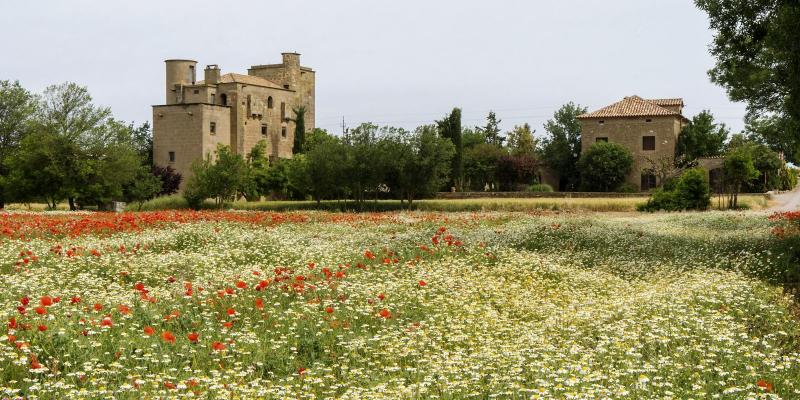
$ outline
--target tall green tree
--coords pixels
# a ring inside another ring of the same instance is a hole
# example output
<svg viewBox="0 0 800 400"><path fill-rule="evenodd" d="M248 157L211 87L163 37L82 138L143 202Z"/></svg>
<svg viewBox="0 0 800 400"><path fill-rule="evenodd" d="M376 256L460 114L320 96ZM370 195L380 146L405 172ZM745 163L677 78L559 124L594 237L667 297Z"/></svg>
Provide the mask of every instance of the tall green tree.
<svg viewBox="0 0 800 400"><path fill-rule="evenodd" d="M193 175L188 183L183 195L192 208L198 208L206 198L214 198L217 205L222 206L225 202L235 200L236 196L246 188L247 164L241 155L233 153L229 146L218 144L213 157L209 155L204 159L195 161L192 166Z"/></svg>
<svg viewBox="0 0 800 400"><path fill-rule="evenodd" d="M751 154L743 147L731 151L727 154L723 162L723 167L724 180L729 192L729 199L728 203L731 208L737 208L738 204L738 195L744 186L753 180L758 178L759 174L754 165Z"/></svg>
<svg viewBox="0 0 800 400"><path fill-rule="evenodd" d="M461 109L455 107L451 113L447 115L441 120L436 122L439 131L441 136L450 140L454 144L455 153L452 159L452 163L449 182L450 186L455 187L458 191L462 191L463 181L463 143L462 138Z"/></svg>
<svg viewBox="0 0 800 400"><path fill-rule="evenodd" d="M408 157L403 158L399 183L400 188L410 207L414 199L434 194L448 180L452 160L456 152L455 147L451 141L437 135L435 127L430 125L417 128L414 133L410 135L407 142L410 154Z"/></svg>
<svg viewBox="0 0 800 400"><path fill-rule="evenodd" d="M3 79L0 83L0 209L4 208L5 202L10 199L10 188L6 188L10 172L8 164L12 155L19 150L20 143L25 135L29 132L32 118L36 112L37 102L35 96L22 87L18 81L12 82Z"/></svg>
<svg viewBox="0 0 800 400"><path fill-rule="evenodd" d="M533 136L534 132L528 123L524 123L523 125L515 126L514 129L507 134L508 147L510 148L512 155L516 156L527 155L531 156L535 153L536 147L536 141Z"/></svg>
<svg viewBox="0 0 800 400"><path fill-rule="evenodd" d="M295 128L293 150L293 154L298 154L303 152L303 147L305 143L305 119L306 109L303 105L298 107L292 110L295 115L295 117L291 119L287 118L287 120L295 122Z"/></svg>
<svg viewBox="0 0 800 400"><path fill-rule="evenodd" d="M487 143L498 146L502 146L505 138L500 135L501 131L500 132L499 124L502 120L497 119L497 117L494 111L490 111L487 117L485 126L477 128L485 137Z"/></svg>
<svg viewBox="0 0 800 400"><path fill-rule="evenodd" d="M338 198L345 194L343 189L346 187L347 176L346 175L346 163L347 161L346 150L340 139L334 136L328 135L318 138L314 145L305 153L307 164L307 171L310 182L310 193L314 199L319 204L321 200L326 199Z"/></svg>
<svg viewBox="0 0 800 400"><path fill-rule="evenodd" d="M700 157L709 156L717 156L723 153L725 146L725 142L729 133L729 129L723 124L715 122L712 114L708 110L703 110L702 112L694 116L690 122L682 129L679 135L676 146L676 155L682 159L688 161L693 161Z"/></svg>
<svg viewBox="0 0 800 400"><path fill-rule="evenodd" d="M709 72L711 80L725 88L730 98L735 101L747 102L749 117L754 118L776 116L784 120L783 126L789 134L785 136L786 146L792 149L785 154L792 162L800 158L800 36L800 2L795 0L695 0L696 5L708 14L711 29L715 31L714 39L709 51L716 59L716 65Z"/></svg>
<svg viewBox="0 0 800 400"><path fill-rule="evenodd" d="M577 165L581 150L581 125L577 117L587 112L587 108L569 102L555 112L553 118L545 123L544 128L547 134L542 141L542 158L550 169L558 173L560 177L560 182L558 190L567 191L577 190L580 180Z"/></svg>

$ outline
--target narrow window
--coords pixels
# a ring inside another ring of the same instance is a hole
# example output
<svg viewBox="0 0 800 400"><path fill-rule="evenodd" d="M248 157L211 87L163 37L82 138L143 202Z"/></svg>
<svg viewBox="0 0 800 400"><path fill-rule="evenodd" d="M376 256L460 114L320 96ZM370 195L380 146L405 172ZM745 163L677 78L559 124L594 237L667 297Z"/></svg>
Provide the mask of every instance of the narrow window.
<svg viewBox="0 0 800 400"><path fill-rule="evenodd" d="M212 135L216 133L216 123L214 122L210 122L210 132Z"/></svg>
<svg viewBox="0 0 800 400"><path fill-rule="evenodd" d="M267 104L269 109L272 109L273 107L273 99L270 95L267 100Z"/></svg>
<svg viewBox="0 0 800 400"><path fill-rule="evenodd" d="M190 65L189 67L190 79L192 85L196 84L195 83L196 77L195 71L195 67L194 65Z"/></svg>
<svg viewBox="0 0 800 400"><path fill-rule="evenodd" d="M169 154L169 162L175 162L175 153L174 151L170 151Z"/></svg>
<svg viewBox="0 0 800 400"><path fill-rule="evenodd" d="M652 122L652 119L646 119L646 122Z"/></svg>
<svg viewBox="0 0 800 400"><path fill-rule="evenodd" d="M199 89L194 89L193 92L193 94L199 94Z"/></svg>
<svg viewBox="0 0 800 400"><path fill-rule="evenodd" d="M213 92L211 95L211 104L216 104L215 95Z"/></svg>
<svg viewBox="0 0 800 400"><path fill-rule="evenodd" d="M284 121L286 118L286 109L285 104L283 101L281 104L281 121Z"/></svg>
<svg viewBox="0 0 800 400"><path fill-rule="evenodd" d="M642 150L646 150L650 151L655 150L655 136L643 136L642 141Z"/></svg>
<svg viewBox="0 0 800 400"><path fill-rule="evenodd" d="M641 190L644 191L649 190L655 188L657 184L656 177L654 174L650 173L643 173L641 176Z"/></svg>
<svg viewBox="0 0 800 400"><path fill-rule="evenodd" d="M283 85L285 89L289 89L290 87L290 85L286 84L287 85Z"/></svg>
<svg viewBox="0 0 800 400"><path fill-rule="evenodd" d="M284 125L282 128L281 134L283 138L286 138L287 136L287 129Z"/></svg>
<svg viewBox="0 0 800 400"><path fill-rule="evenodd" d="M596 142L608 142L608 138L606 137L597 137L596 140Z"/></svg>
<svg viewBox="0 0 800 400"><path fill-rule="evenodd" d="M268 127L266 124L262 124L261 129L261 134L263 138L266 138L268 135Z"/></svg>
<svg viewBox="0 0 800 400"><path fill-rule="evenodd" d="M223 106L227 106L227 95L225 94L221 94L221 102Z"/></svg>
<svg viewBox="0 0 800 400"><path fill-rule="evenodd" d="M603 120L599 120L598 123L602 125L602 123L603 125L605 121Z"/></svg>

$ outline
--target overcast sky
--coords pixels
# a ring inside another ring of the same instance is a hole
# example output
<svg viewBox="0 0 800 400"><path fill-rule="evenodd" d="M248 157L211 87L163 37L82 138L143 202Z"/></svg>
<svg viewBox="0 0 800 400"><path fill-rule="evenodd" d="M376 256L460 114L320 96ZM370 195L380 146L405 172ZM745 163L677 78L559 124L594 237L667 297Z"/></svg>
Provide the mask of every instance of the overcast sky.
<svg viewBox="0 0 800 400"><path fill-rule="evenodd" d="M151 105L164 103L164 58L190 58L198 61L200 70L205 64L217 64L226 72L244 73L251 64L279 63L282 51L302 52L301 63L317 71L317 126L339 134L343 116L349 127L367 121L411 128L438 119L455 106L463 108L465 126L482 124L489 110L495 110L505 130L527 121L541 135L542 125L560 105L571 100L595 110L633 93L647 98L684 97L687 117L707 108L735 131L743 129L744 105L730 102L723 90L709 82L706 71L714 64L707 50L712 37L705 15L688 0L575 0L529 1L415 0L395 1L357 0L253 1L63 1L29 0L4 2L0 9L0 79L17 79L30 90L40 91L50 84L71 81L87 86L98 104L110 106L118 119L140 122L151 119Z"/></svg>

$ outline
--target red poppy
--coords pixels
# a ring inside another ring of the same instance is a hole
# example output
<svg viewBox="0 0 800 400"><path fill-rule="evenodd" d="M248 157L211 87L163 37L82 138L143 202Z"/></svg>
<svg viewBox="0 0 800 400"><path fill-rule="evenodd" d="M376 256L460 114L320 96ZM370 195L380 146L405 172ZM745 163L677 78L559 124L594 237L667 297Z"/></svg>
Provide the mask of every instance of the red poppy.
<svg viewBox="0 0 800 400"><path fill-rule="evenodd" d="M45 307L37 307L35 310L36 313L40 315L43 315L47 313L47 311Z"/></svg>
<svg viewBox="0 0 800 400"><path fill-rule="evenodd" d="M94 310L97 311L101 311L103 309L103 305L99 303L95 303L93 306Z"/></svg>
<svg viewBox="0 0 800 400"><path fill-rule="evenodd" d="M236 282L236 287L240 289L246 289L247 287L247 286L246 282L240 280Z"/></svg>
<svg viewBox="0 0 800 400"><path fill-rule="evenodd" d="M41 368L41 364L38 361L36 356L32 355L31 357L30 364L30 368L33 369L37 369Z"/></svg>
<svg viewBox="0 0 800 400"><path fill-rule="evenodd" d="M385 309L380 310L379 315L383 318L387 319L391 317L391 313L389 310L384 308Z"/></svg>
<svg viewBox="0 0 800 400"><path fill-rule="evenodd" d="M80 302L81 300L81 298L77 296L73 296L70 301L72 305L73 304L76 304Z"/></svg>
<svg viewBox="0 0 800 400"><path fill-rule="evenodd" d="M43 332L47 330L47 326L42 324L37 327L38 331Z"/></svg>
<svg viewBox="0 0 800 400"><path fill-rule="evenodd" d="M20 299L20 303L24 306L28 306L30 299L26 296L25 296Z"/></svg>
<svg viewBox="0 0 800 400"><path fill-rule="evenodd" d="M40 304L43 306L51 306L53 303L53 299L49 296L42 296L40 300Z"/></svg>
<svg viewBox="0 0 800 400"><path fill-rule="evenodd" d="M374 253L373 254L370 250L366 250L364 254L364 256L368 259L372 260L376 257Z"/></svg>
<svg viewBox="0 0 800 400"><path fill-rule="evenodd" d="M8 321L8 328L11 329L16 329L18 325L16 320L14 317L10 317Z"/></svg>
<svg viewBox="0 0 800 400"><path fill-rule="evenodd" d="M306 374L307 373L307 369L305 368L299 368L298 371L298 375L302 376Z"/></svg>
<svg viewBox="0 0 800 400"><path fill-rule="evenodd" d="M26 313L26 308L22 306L17 307L17 310L20 314L25 315Z"/></svg>
<svg viewBox="0 0 800 400"><path fill-rule="evenodd" d="M420 287L423 287L427 285L427 284L424 280L420 280L418 283Z"/></svg>
<svg viewBox="0 0 800 400"><path fill-rule="evenodd" d="M134 286L135 289L140 292L145 290L145 285L141 282L137 282Z"/></svg>
<svg viewBox="0 0 800 400"><path fill-rule="evenodd" d="M224 344L218 341L216 341L212 343L212 349L216 351L222 351L226 348Z"/></svg>
<svg viewBox="0 0 800 400"><path fill-rule="evenodd" d="M173 383L169 381L165 381L164 384L165 387L169 389L175 389L176 387L177 386Z"/></svg>
<svg viewBox="0 0 800 400"><path fill-rule="evenodd" d="M166 331L161 334L163 340L169 343L174 344L176 339L175 335L171 332L170 331Z"/></svg>
<svg viewBox="0 0 800 400"><path fill-rule="evenodd" d="M101 322L101 326L108 327L112 327L113 325L112 319L109 317L104 317Z"/></svg>
<svg viewBox="0 0 800 400"><path fill-rule="evenodd" d="M121 304L117 307L119 312L123 314L127 314L130 313L130 308L127 306L123 304Z"/></svg>
<svg viewBox="0 0 800 400"><path fill-rule="evenodd" d="M144 334L148 336L150 336L154 334L155 333L155 329L153 327L149 326L145 326L143 329Z"/></svg>
<svg viewBox="0 0 800 400"><path fill-rule="evenodd" d="M332 314L334 312L334 308L330 306L329 306L325 308L325 312L329 314Z"/></svg>
<svg viewBox="0 0 800 400"><path fill-rule="evenodd" d="M773 388L773 384L763 379L761 379L757 381L757 386L763 390L767 392L772 392Z"/></svg>
<svg viewBox="0 0 800 400"><path fill-rule="evenodd" d="M199 334L195 332L191 332L187 334L187 339L191 342L196 343L199 339Z"/></svg>
<svg viewBox="0 0 800 400"><path fill-rule="evenodd" d="M236 313L235 309L231 308L228 308L226 312L229 316L235 315Z"/></svg>
<svg viewBox="0 0 800 400"><path fill-rule="evenodd" d="M264 307L264 302L262 298L256 298L255 301L255 307L260 310L262 310Z"/></svg>
<svg viewBox="0 0 800 400"><path fill-rule="evenodd" d="M384 293L380 293L377 297L381 300L384 300L385 299L385 295Z"/></svg>

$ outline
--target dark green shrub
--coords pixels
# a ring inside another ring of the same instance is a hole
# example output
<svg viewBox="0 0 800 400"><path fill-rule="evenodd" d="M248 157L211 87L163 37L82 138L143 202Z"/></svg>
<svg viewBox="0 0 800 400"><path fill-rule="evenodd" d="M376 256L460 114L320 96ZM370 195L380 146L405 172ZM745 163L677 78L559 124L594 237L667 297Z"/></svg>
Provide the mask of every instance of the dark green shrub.
<svg viewBox="0 0 800 400"><path fill-rule="evenodd" d="M625 180L633 165L634 160L630 151L625 147L617 143L609 142L598 142L591 145L581 156L578 162L582 184L581 185L582 189L587 191L606 192L614 190L620 186Z"/></svg>
<svg viewBox="0 0 800 400"><path fill-rule="evenodd" d="M694 168L688 170L683 173L677 183L675 190L676 199L680 204L680 209L705 210L708 208L710 201L710 189L706 171L699 168Z"/></svg>
<svg viewBox="0 0 800 400"><path fill-rule="evenodd" d="M651 197L646 204L637 207L638 210L651 212L659 210L673 211L686 210L706 210L710 203L710 190L709 183L704 170L697 168L685 171L680 177L674 185L674 189L669 190L665 188L656 189Z"/></svg>

